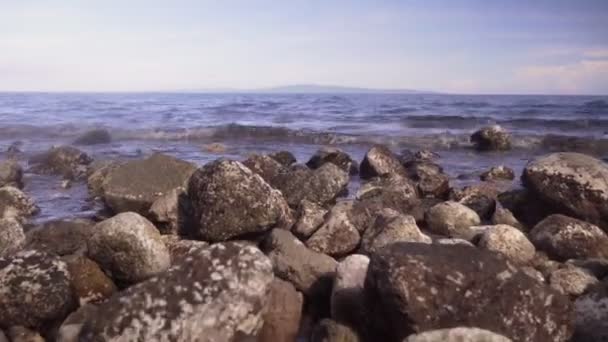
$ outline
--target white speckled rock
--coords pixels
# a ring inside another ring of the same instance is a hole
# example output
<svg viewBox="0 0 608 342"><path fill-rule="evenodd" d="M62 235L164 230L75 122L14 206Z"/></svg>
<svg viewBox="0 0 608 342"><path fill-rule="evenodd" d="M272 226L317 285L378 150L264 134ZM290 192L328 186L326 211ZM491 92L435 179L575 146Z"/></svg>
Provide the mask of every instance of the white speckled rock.
<svg viewBox="0 0 608 342"><path fill-rule="evenodd" d="M572 296L580 296L589 288L599 282L598 279L588 272L580 268L573 266L568 266L556 270L550 274L549 283L555 289L565 294Z"/></svg>
<svg viewBox="0 0 608 342"><path fill-rule="evenodd" d="M476 149L480 151L499 151L510 150L511 146L510 138L510 134L502 127L498 125L493 125L481 129L472 134L470 140L474 144Z"/></svg>
<svg viewBox="0 0 608 342"><path fill-rule="evenodd" d="M573 314L575 330L571 341L598 342L603 342L608 341L608 282L601 282L586 293L579 297L574 302L574 307Z"/></svg>
<svg viewBox="0 0 608 342"><path fill-rule="evenodd" d="M22 248L25 243L25 236L23 228L20 223L16 220L12 218L0 219L0 257L4 256L9 255L18 251Z"/></svg>
<svg viewBox="0 0 608 342"><path fill-rule="evenodd" d="M75 304L71 287L67 265L57 257L40 251L29 250L20 252L10 257L0 259L0 327L6 328L16 325L22 325L38 329L45 328L64 319Z"/></svg>
<svg viewBox="0 0 608 342"><path fill-rule="evenodd" d="M341 202L335 205L330 211L327 216L324 224L306 241L306 244L311 250L337 257L346 255L356 249L361 239L359 232L354 224L350 221L349 213L352 208L352 202Z"/></svg>
<svg viewBox="0 0 608 342"><path fill-rule="evenodd" d="M489 170L485 172L480 175L480 179L483 181L488 181L507 180L509 181L515 179L515 174L513 170L503 165L493 167Z"/></svg>
<svg viewBox="0 0 608 342"><path fill-rule="evenodd" d="M5 161L0 161L0 187L7 186L12 186L17 188L22 189L24 185L23 182L23 170L21 166L16 161L10 160Z"/></svg>
<svg viewBox="0 0 608 342"><path fill-rule="evenodd" d="M24 221L28 217L32 216L38 213L39 209L36 205L33 200L20 190L14 187L8 186L0 188L0 218L14 218L20 221Z"/></svg>
<svg viewBox="0 0 608 342"><path fill-rule="evenodd" d="M365 280L369 263L369 257L359 254L354 254L347 257L338 264L331 297L331 317L335 320L356 327L365 322L365 302L363 294Z"/></svg>
<svg viewBox="0 0 608 342"><path fill-rule="evenodd" d="M325 215L327 214L327 210L317 204L306 200L302 200L298 208L298 215L296 223L292 229L292 232L297 236L304 239L309 237L323 224Z"/></svg>
<svg viewBox="0 0 608 342"><path fill-rule="evenodd" d="M208 247L193 250L184 258L182 263L172 266L168 271L129 288L99 306L97 313L84 323L78 339L82 342L93 341L231 341L256 337L263 324L263 316L273 278L271 261L258 249L248 244L236 242L214 244Z"/></svg>
<svg viewBox="0 0 608 342"><path fill-rule="evenodd" d="M477 247L501 254L514 263L521 265L529 263L534 258L536 251L534 246L522 232L516 228L506 225L496 225L482 233Z"/></svg>
<svg viewBox="0 0 608 342"><path fill-rule="evenodd" d="M406 173L405 169L401 164L397 156L387 147L383 145L376 145L367 152L360 166L360 174L361 178L366 179L392 174L393 175L405 175Z"/></svg>
<svg viewBox="0 0 608 342"><path fill-rule="evenodd" d="M170 255L157 229L146 219L137 213L125 212L97 224L93 228L94 233L88 241L88 254L90 258L98 263L116 282L135 283L146 279L158 273L165 271L170 265Z"/></svg>
<svg viewBox="0 0 608 342"><path fill-rule="evenodd" d="M470 227L480 225L480 219L477 213L473 210L462 204L451 201L447 201L436 205L430 208L425 215L425 219L427 223L429 231L433 233L451 237L463 238L469 241L475 234L470 229Z"/></svg>
<svg viewBox="0 0 608 342"><path fill-rule="evenodd" d="M389 244L399 242L410 242L431 243L432 241L430 237L422 233L416 223L415 219L410 215L404 215L390 208L385 208L380 212L371 226L366 229L363 235L361 243L360 251L365 254L373 252Z"/></svg>
<svg viewBox="0 0 608 342"><path fill-rule="evenodd" d="M436 330L429 331L414 335L408 337L404 342L511 342L512 340L508 338L490 331L472 327L457 327L453 328Z"/></svg>

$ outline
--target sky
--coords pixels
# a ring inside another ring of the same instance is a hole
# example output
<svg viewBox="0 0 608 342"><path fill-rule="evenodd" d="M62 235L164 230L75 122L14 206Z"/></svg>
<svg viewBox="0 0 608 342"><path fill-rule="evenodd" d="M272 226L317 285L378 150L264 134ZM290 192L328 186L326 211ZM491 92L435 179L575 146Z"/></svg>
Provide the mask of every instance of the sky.
<svg viewBox="0 0 608 342"><path fill-rule="evenodd" d="M0 0L0 91L173 91L219 89L252 89L294 84L316 84L391 89L414 89L453 93L500 94L608 94L608 1L604 0L474 0L375 0L273 0Z"/></svg>

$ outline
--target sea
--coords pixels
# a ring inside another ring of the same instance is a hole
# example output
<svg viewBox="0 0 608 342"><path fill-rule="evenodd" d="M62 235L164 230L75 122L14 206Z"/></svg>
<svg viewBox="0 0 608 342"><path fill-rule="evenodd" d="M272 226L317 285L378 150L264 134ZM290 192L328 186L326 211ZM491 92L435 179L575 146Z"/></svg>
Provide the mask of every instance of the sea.
<svg viewBox="0 0 608 342"><path fill-rule="evenodd" d="M0 160L7 158L6 149L16 143L23 152L19 160L27 171L29 158L54 146L70 144L81 134L94 128L106 128L112 135L112 143L78 147L96 159L121 159L142 158L155 152L162 152L201 165L220 157L242 160L252 153L268 153L281 150L291 151L301 163L305 163L316 150L323 146L338 146L359 161L373 144L386 144L396 153L406 150L430 149L439 155L438 162L449 176L454 186L465 186L479 181L479 174L493 166L504 165L513 168L518 175L530 158L555 151L574 151L590 154L603 159L608 158L608 96L529 96L493 95L393 94L244 94L174 93L0 93ZM100 208L89 201L85 184L76 183L70 189L62 189L60 178L26 173L26 192L35 199L42 210L35 220L40 222L59 218L89 216ZM512 133L513 150L506 152L475 152L468 137L478 128L497 123ZM225 148L222 152L207 147L211 144L222 144ZM359 181L355 176L352 182L356 188Z"/></svg>

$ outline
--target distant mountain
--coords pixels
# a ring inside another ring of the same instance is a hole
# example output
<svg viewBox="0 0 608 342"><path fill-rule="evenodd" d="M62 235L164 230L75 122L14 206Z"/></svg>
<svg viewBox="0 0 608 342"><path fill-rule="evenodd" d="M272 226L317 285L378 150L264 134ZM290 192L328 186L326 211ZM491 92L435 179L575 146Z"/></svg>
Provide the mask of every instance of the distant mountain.
<svg viewBox="0 0 608 342"><path fill-rule="evenodd" d="M309 84L303 84L301 85L291 85L255 90L255 92L270 93L323 93L356 93L360 94L365 93L387 93L408 94L429 93L433 93L428 91L411 90L407 89L377 89L353 87L333 86L328 86Z"/></svg>

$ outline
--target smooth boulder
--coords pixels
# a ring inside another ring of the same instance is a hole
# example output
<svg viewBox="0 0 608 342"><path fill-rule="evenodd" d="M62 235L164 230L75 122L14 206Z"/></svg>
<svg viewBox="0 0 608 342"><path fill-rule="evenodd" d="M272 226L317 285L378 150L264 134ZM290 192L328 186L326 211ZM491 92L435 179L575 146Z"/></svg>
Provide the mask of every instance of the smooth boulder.
<svg viewBox="0 0 608 342"><path fill-rule="evenodd" d="M360 166L360 177L363 179L370 179L376 177L390 175L405 175L405 170L398 158L387 146L381 145L376 145L367 152Z"/></svg>
<svg viewBox="0 0 608 342"><path fill-rule="evenodd" d="M73 254L84 255L87 249L87 241L94 232L94 222L86 219L77 219L63 220L61 219L48 221L43 224L28 231L26 235L26 248L42 250L51 253L61 256Z"/></svg>
<svg viewBox="0 0 608 342"><path fill-rule="evenodd" d="M525 234L516 228L506 225L496 225L490 227L482 233L478 242L478 247L492 252L498 253L517 265L523 265L527 264L535 257L536 251L535 247L528 239Z"/></svg>
<svg viewBox="0 0 608 342"><path fill-rule="evenodd" d="M364 254L368 254L376 251L387 245L398 242L410 242L431 243L431 238L421 232L414 218L410 215L404 215L390 208L385 208L377 215L373 224L364 231L361 242L360 252Z"/></svg>
<svg viewBox="0 0 608 342"><path fill-rule="evenodd" d="M481 221L476 212L464 205L453 201L446 201L438 204L429 209L425 214L425 218L429 231L433 233L449 237L463 238L469 240L476 234L469 228L479 225Z"/></svg>
<svg viewBox="0 0 608 342"><path fill-rule="evenodd" d="M470 139L474 146L478 151L505 151L511 149L511 138L509 133L505 129L498 125L491 126L485 127L477 131L471 135Z"/></svg>
<svg viewBox="0 0 608 342"><path fill-rule="evenodd" d="M352 175L356 175L359 171L359 167L357 162L352 159L347 153L337 148L333 147L323 147L318 150L315 153L309 160L306 164L309 168L313 169L317 169L326 163L333 163L344 171Z"/></svg>
<svg viewBox="0 0 608 342"><path fill-rule="evenodd" d="M359 254L352 254L347 257L338 264L336 271L336 275L331 296L331 317L335 320L357 328L366 321L366 308L363 291L369 263L369 257Z"/></svg>

